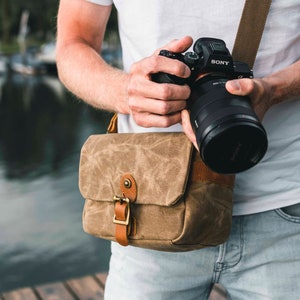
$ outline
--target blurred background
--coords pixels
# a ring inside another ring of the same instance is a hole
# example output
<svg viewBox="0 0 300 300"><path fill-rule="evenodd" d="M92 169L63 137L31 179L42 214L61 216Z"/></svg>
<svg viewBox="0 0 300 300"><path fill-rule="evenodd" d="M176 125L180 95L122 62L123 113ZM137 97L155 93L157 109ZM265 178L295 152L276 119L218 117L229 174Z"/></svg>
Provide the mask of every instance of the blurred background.
<svg viewBox="0 0 300 300"><path fill-rule="evenodd" d="M6 291L21 287L62 280L103 271L107 271L110 253L109 242L89 236L82 231L81 217L84 200L78 191L78 166L81 146L90 134L104 133L112 115L89 107L69 93L58 80L55 62L55 31L58 0L1 0L0 15L0 144L0 292ZM113 11L102 51L103 56L110 64L121 67L121 53L118 37L115 11Z"/></svg>

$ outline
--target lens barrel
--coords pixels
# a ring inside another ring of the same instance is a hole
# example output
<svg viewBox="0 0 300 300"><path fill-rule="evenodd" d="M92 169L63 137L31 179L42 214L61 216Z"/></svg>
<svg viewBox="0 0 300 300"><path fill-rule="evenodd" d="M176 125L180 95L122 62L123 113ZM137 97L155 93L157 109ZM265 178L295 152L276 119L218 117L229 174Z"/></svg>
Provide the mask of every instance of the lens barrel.
<svg viewBox="0 0 300 300"><path fill-rule="evenodd" d="M265 153L268 145L267 136L264 128L252 108L248 97L238 96L228 93L225 87L225 83L229 80L225 77L218 74L210 74L196 81L192 88L192 92L190 98L191 103L190 107L190 114L192 125L196 135L201 157L208 167L216 172L224 174L230 174L242 172L254 166L261 160Z"/></svg>

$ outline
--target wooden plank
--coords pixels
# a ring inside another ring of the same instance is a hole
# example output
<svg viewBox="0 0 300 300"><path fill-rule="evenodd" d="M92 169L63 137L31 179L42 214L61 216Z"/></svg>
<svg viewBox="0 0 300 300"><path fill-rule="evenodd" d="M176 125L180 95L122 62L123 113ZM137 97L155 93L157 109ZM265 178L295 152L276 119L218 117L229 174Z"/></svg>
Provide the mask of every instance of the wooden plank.
<svg viewBox="0 0 300 300"><path fill-rule="evenodd" d="M74 298L70 293L63 283L49 283L51 284L46 284L38 286L35 289L39 296L44 300L74 300Z"/></svg>
<svg viewBox="0 0 300 300"><path fill-rule="evenodd" d="M101 285L104 287L105 287L107 276L109 274L105 273L99 273L95 274L95 276L96 277L99 282L100 280Z"/></svg>
<svg viewBox="0 0 300 300"><path fill-rule="evenodd" d="M5 293L2 296L4 300L39 300L32 289L30 288L23 288L17 290Z"/></svg>
<svg viewBox="0 0 300 300"><path fill-rule="evenodd" d="M99 283L91 276L87 276L77 279L73 279L66 281L66 284L75 295L81 300L103 300L104 298L104 292L103 287L101 287Z"/></svg>

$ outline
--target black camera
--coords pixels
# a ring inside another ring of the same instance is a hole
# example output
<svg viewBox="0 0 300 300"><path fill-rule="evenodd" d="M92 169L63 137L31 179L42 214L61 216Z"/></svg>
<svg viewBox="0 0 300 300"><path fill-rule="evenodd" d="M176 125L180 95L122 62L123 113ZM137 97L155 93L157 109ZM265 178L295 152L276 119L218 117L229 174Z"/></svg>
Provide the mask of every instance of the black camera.
<svg viewBox="0 0 300 300"><path fill-rule="evenodd" d="M188 65L191 71L191 76L187 79L164 73L152 74L152 80L161 83L188 84L191 88L191 94L188 103L191 121L196 137L202 159L209 168L216 172L224 174L229 174L241 172L250 168L257 164L263 157L267 149L268 144L266 132L251 106L250 99L244 96L239 96L233 95L227 92L225 85L228 80L239 78L253 78L252 71L246 63L233 61L232 57L223 40L212 38L200 38L194 43L193 52L179 53L174 53L167 50L161 50L160 55L179 60Z"/></svg>

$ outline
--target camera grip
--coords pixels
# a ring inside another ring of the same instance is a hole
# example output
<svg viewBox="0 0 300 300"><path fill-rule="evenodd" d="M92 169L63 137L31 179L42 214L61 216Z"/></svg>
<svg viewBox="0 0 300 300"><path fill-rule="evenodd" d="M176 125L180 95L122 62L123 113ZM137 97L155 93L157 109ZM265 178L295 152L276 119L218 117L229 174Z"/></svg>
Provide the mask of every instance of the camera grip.
<svg viewBox="0 0 300 300"><path fill-rule="evenodd" d="M158 72L151 75L151 80L158 83L168 83L180 85L183 85L187 83L187 79L183 78L177 76L162 72ZM160 56L164 56L168 58L175 59L184 62L184 58L182 54L180 53L176 53L166 50L161 50L159 54Z"/></svg>

